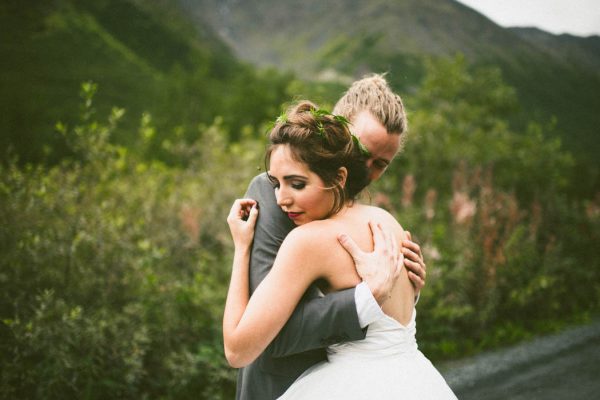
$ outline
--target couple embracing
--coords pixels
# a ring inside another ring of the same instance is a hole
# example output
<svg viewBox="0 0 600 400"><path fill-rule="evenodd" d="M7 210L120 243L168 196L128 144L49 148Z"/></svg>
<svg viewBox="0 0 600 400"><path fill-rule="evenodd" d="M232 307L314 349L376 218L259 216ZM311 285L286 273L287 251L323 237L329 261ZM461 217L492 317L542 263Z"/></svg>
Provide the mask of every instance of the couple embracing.
<svg viewBox="0 0 600 400"><path fill-rule="evenodd" d="M456 399L440 374L418 349L416 344L415 301L425 281L425 267L419 247L392 216L384 210L357 202L356 197L370 182L380 177L399 150L406 128L406 117L401 98L393 93L382 76L373 76L355 82L339 101L331 114L306 101L297 104L278 120L270 133L266 159L267 172L256 177L250 185L245 197L234 202L228 220L235 247L232 272L223 321L225 353L230 364L238 369L237 398L242 400L289 399Z"/></svg>

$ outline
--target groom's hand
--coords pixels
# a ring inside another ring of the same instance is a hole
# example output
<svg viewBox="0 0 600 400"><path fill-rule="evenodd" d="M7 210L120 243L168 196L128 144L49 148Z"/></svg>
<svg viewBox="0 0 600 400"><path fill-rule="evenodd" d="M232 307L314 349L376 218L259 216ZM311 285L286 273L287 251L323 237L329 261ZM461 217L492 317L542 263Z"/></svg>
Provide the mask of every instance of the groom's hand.
<svg viewBox="0 0 600 400"><path fill-rule="evenodd" d="M356 269L359 275L367 284L377 302L380 306L389 298L393 287L400 273L403 263L403 256L398 248L398 244L395 237L392 232L384 231L380 224L369 223L374 243L374 251L369 253L363 252L349 236L345 234L341 234L337 237L339 242L352 257L354 261Z"/></svg>
<svg viewBox="0 0 600 400"><path fill-rule="evenodd" d="M407 240L402 241L402 250L404 257L404 265L408 271L408 276L415 290L415 297L419 295L421 289L425 286L426 276L426 265L424 261L420 246L415 241L414 243L410 232L406 230Z"/></svg>

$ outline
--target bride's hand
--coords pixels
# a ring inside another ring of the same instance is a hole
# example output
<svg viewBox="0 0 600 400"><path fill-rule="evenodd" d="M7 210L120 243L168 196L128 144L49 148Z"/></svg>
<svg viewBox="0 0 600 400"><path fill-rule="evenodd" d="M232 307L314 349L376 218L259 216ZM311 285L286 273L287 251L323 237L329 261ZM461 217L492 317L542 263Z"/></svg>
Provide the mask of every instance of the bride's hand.
<svg viewBox="0 0 600 400"><path fill-rule="evenodd" d="M228 223L236 250L240 250L249 249L252 243L254 233L254 229L258 214L258 205L256 201L251 199L236 199L227 218Z"/></svg>

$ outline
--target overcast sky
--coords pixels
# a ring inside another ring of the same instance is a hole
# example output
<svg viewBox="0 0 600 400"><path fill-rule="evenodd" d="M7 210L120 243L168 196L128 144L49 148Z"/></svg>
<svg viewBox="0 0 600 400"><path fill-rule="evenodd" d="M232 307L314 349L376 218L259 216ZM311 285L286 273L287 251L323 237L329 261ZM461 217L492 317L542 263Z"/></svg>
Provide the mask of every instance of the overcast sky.
<svg viewBox="0 0 600 400"><path fill-rule="evenodd" d="M506 27L519 26L533 26L555 34L568 33L579 36L600 35L600 0L457 0L484 15L499 25Z"/></svg>

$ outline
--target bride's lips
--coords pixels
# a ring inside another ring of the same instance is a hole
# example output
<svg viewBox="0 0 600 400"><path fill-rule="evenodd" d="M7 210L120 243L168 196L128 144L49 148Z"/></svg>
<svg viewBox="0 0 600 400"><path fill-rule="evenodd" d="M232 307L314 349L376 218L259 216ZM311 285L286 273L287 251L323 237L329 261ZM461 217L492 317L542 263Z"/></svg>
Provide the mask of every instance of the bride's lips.
<svg viewBox="0 0 600 400"><path fill-rule="evenodd" d="M287 214L289 218L293 220L294 219L298 217L303 213L300 212L289 212L285 213Z"/></svg>

